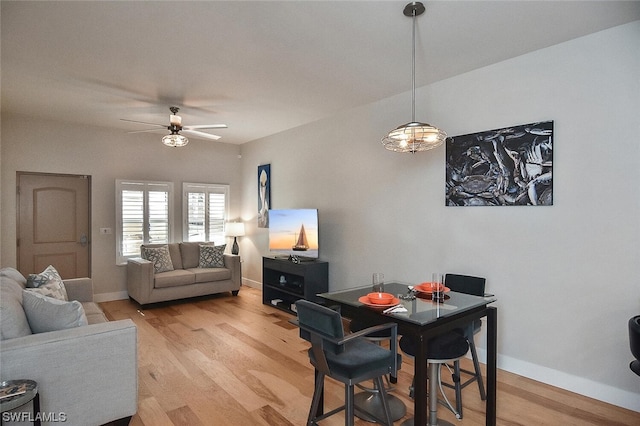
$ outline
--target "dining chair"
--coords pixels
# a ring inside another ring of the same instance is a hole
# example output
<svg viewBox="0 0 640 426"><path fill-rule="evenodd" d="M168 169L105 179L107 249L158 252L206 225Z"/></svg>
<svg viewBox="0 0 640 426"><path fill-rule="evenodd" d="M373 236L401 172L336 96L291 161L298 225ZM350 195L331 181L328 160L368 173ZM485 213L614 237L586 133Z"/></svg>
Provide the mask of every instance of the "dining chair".
<svg viewBox="0 0 640 426"><path fill-rule="evenodd" d="M374 413L380 416L383 411L380 389L374 383L373 387L369 387L362 384L355 385L363 391L354 395L354 405L360 408L360 412L355 415L367 421L373 421L373 418L368 414L363 416L362 413ZM389 392L396 388L392 385L398 382L396 377L389 374L384 377L389 408L392 422L398 420L405 416L406 412L406 406L402 400ZM385 329L378 332L368 334L365 338L370 341L379 345L385 341L390 341L392 337L391 329ZM349 331L352 333L358 332L366 328L376 325L362 318L355 317L349 323Z"/></svg>
<svg viewBox="0 0 640 426"><path fill-rule="evenodd" d="M390 412L383 380L386 374L396 375L401 363L401 356L397 350L397 324L391 323L369 327L358 332L345 335L341 315L334 310L306 300L300 300L295 303L297 314L297 324L300 329L300 337L310 342L312 347L308 350L309 359L316 371L316 381L307 423L308 426L339 412L345 409L345 425L353 426L355 411L360 409L354 406L354 385L369 380L374 380L380 392L383 409L383 419L375 417L376 422L390 426L394 423L390 417ZM329 377L343 383L345 387L345 404L322 415L317 415L324 390L325 377ZM391 331L391 341L389 350L364 338L369 334L388 329Z"/></svg>
<svg viewBox="0 0 640 426"><path fill-rule="evenodd" d="M462 389L471 383L477 380L481 400L486 400L486 392L483 379L474 339L474 335L480 332L482 327L482 321L478 319L470 323L460 329L462 333L468 341L474 368L474 372L459 367L459 360L454 362L454 369L472 377L463 382L459 382L459 386L444 384L445 386L456 389L456 395L460 394ZM478 296L484 296L485 292L486 278L449 273L445 275L445 286L452 291ZM462 407L461 398L457 398L457 406L458 410L462 415Z"/></svg>
<svg viewBox="0 0 640 426"><path fill-rule="evenodd" d="M462 419L462 414L460 408L453 406L447 397L442 387L443 385L441 378L441 368L448 363L457 361L463 357L469 350L469 343L463 335L455 331L450 331L432 338L428 341L427 348L428 378L429 382L428 389L429 419L429 424L438 424L437 413L437 405L439 402L453 412L457 419ZM403 334L399 342L399 346L404 353L414 358L417 350L415 339ZM454 383L459 384L460 377L459 364L452 373L452 379ZM461 401L460 388L456 388L456 402ZM415 376L410 391L410 396L413 397L415 385ZM442 396L442 400L439 399L437 394L438 388Z"/></svg>
<svg viewBox="0 0 640 426"><path fill-rule="evenodd" d="M630 369L638 375L640 376L640 315L632 317L629 321L628 324L630 347L632 353L635 358L635 360L630 363Z"/></svg>

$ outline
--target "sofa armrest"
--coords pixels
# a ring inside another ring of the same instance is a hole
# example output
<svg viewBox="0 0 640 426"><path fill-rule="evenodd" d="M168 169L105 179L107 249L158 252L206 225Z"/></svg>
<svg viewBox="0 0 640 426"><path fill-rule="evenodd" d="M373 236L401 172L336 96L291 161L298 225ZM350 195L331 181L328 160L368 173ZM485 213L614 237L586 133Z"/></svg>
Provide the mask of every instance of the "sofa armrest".
<svg viewBox="0 0 640 426"><path fill-rule="evenodd" d="M127 264L127 288L129 296L141 304L149 303L151 294L154 284L154 270L153 263L147 260L140 258L129 258Z"/></svg>
<svg viewBox="0 0 640 426"><path fill-rule="evenodd" d="M137 410L137 329L132 320L128 319L27 336L2 341L0 356L2 362L1 379L29 378L36 381L39 387L41 413L65 413L65 425L98 425L135 414Z"/></svg>
<svg viewBox="0 0 640 426"><path fill-rule="evenodd" d="M63 280L68 297L69 300L76 300L82 302L93 302L93 289L92 278L76 278Z"/></svg>
<svg viewBox="0 0 640 426"><path fill-rule="evenodd" d="M241 261L239 255L228 254L224 254L224 267L230 269L231 273L231 279L236 287L239 289L241 285L242 281Z"/></svg>

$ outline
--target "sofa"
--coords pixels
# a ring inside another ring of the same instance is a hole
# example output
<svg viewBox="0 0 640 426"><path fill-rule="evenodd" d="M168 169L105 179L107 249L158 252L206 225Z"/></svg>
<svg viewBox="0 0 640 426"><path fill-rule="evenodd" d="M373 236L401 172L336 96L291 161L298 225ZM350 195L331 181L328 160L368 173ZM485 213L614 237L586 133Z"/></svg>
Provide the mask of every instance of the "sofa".
<svg viewBox="0 0 640 426"><path fill-rule="evenodd" d="M31 292L25 289L27 279L14 268L1 268L0 273L0 379L5 380L28 379L37 381L40 397L40 412L44 424L53 424L64 418L64 425L90 426L107 424L126 424L137 411L137 330L132 320L108 321L99 306L93 302L93 287L91 278L81 278L62 280L69 302L57 302L63 307L75 307L82 317L78 324L57 330L32 332L32 328L43 327L34 318ZM49 317L62 316L56 304L50 304L53 308L42 309ZM46 327L54 328L57 318L49 319L45 316ZM18 412L31 411L31 404L13 410Z"/></svg>
<svg viewBox="0 0 640 426"><path fill-rule="evenodd" d="M237 296L241 286L241 265L239 256L220 252L220 263L213 267L202 263L202 250L212 247L206 244L194 242L182 242L166 244L150 244L141 246L141 258L128 258L127 269L127 286L129 297L142 305L227 292ZM151 250L168 250L169 259L161 260L154 258L150 260L142 258ZM224 250L224 245L215 248Z"/></svg>

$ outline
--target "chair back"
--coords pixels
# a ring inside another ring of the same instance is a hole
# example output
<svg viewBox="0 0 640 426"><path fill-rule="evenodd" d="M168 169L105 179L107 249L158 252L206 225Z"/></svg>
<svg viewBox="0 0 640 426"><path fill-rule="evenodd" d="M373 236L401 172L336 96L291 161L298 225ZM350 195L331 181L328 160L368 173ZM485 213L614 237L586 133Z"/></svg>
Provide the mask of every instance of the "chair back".
<svg viewBox="0 0 640 426"><path fill-rule="evenodd" d="M456 274L445 274L445 286L453 291L478 296L484 296L485 290L486 278Z"/></svg>
<svg viewBox="0 0 640 426"><path fill-rule="evenodd" d="M628 323L629 335L630 349L632 353L636 360L640 360L640 315L631 318Z"/></svg>

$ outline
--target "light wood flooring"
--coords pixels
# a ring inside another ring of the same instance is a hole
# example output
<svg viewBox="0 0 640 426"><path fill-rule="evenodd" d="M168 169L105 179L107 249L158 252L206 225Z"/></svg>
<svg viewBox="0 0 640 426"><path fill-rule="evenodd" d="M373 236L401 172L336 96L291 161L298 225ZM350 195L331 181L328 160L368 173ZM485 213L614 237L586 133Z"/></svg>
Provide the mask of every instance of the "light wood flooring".
<svg viewBox="0 0 640 426"><path fill-rule="evenodd" d="M130 426L196 425L283 426L305 424L313 388L313 369L309 363L306 351L309 345L298 337L298 330L288 322L293 316L262 303L260 290L244 286L237 297L226 294L182 302L168 303L145 309L128 300L100 303L110 320L131 318L138 327L138 361L139 389L138 412L131 421ZM620 408L500 370L498 370L497 425L640 425L640 413ZM464 418L459 422L445 407L439 407L439 416L457 425L484 425L484 406L474 382L463 390ZM406 403L407 417L412 417L413 403L407 393L413 374L413 362L405 358L394 394ZM344 398L343 385L328 379L326 384L325 405L328 409L341 405ZM343 412L322 421L321 425L344 425ZM356 425L372 424L356 418ZM471 368L470 361L462 366Z"/></svg>

